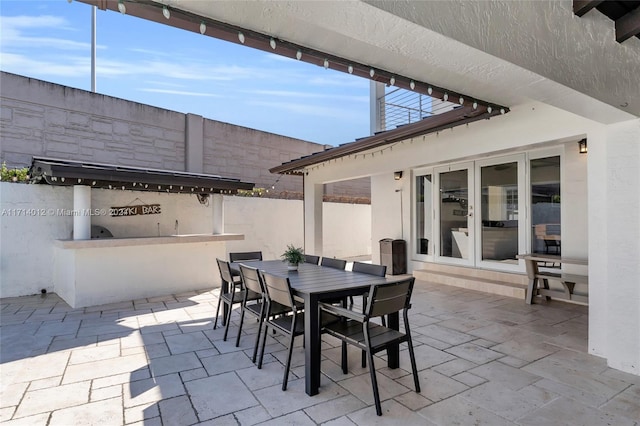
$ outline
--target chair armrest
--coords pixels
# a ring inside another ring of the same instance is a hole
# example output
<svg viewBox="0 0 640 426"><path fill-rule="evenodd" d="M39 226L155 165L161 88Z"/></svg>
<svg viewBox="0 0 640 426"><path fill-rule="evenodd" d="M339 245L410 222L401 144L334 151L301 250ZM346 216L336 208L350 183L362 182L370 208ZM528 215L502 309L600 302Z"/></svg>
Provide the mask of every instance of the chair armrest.
<svg viewBox="0 0 640 426"><path fill-rule="evenodd" d="M366 316L362 314L349 309L329 304L325 303L319 303L320 309L322 310L338 316L342 316L359 322L366 322Z"/></svg>

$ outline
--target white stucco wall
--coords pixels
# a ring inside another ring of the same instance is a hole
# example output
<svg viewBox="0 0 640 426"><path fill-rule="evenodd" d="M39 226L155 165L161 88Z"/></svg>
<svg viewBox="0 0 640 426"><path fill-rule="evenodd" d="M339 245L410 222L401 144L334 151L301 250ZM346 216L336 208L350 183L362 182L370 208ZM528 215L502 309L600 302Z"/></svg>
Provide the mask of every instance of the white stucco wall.
<svg viewBox="0 0 640 426"><path fill-rule="evenodd" d="M10 297L40 293L41 288L51 292L66 290L54 288L55 250L62 257L70 250L54 249L54 240L71 239L74 217L58 212L73 209L73 191L71 187L55 187L44 185L30 185L1 182L0 190L0 297ZM195 195L131 191L92 189L92 210L108 209L112 207L139 204L160 204L162 214L119 217L101 215L92 217L92 224L107 227L116 238L153 237L180 234L211 234L213 229L213 207L199 203ZM244 240L226 242L226 251L221 251L221 256L226 258L228 252L262 250L265 259L277 259L289 243L304 247L302 201L224 196L225 233L244 234ZM370 255L370 205L331 203L325 203L326 216L329 222L326 227L325 241L332 250L331 256L342 257ZM113 251L134 250L148 258L158 259L173 251L181 253L194 244L183 245L178 244L159 248L153 253L145 253L144 246L136 248L88 249L76 250L75 256L83 256L87 253L113 257ZM182 279L190 279L201 288L202 276L195 264L204 260L194 253L193 259L176 263L170 270L191 274ZM219 282L215 261L217 254L211 256L208 272L212 286ZM85 272L60 270L56 272L81 279ZM158 289L170 290L168 285Z"/></svg>

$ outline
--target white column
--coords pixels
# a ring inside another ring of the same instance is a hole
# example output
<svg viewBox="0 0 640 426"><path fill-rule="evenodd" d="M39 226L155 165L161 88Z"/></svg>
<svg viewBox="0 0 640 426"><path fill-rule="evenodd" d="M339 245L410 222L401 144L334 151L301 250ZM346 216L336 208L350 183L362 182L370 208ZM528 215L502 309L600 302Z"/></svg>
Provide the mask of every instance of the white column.
<svg viewBox="0 0 640 426"><path fill-rule="evenodd" d="M312 183L305 175L304 188L304 220L305 252L311 254L323 256L323 198L324 188L323 184Z"/></svg>
<svg viewBox="0 0 640 426"><path fill-rule="evenodd" d="M374 81L370 81L370 132L372 135L376 132L383 130L382 116L381 111L383 103L383 99L385 92L385 85L382 83Z"/></svg>
<svg viewBox="0 0 640 426"><path fill-rule="evenodd" d="M588 135L589 232L589 352L606 358L610 367L640 376L640 288L638 284L640 275L640 199L640 119L606 126L606 135L598 140Z"/></svg>
<svg viewBox="0 0 640 426"><path fill-rule="evenodd" d="M73 232L74 240L87 240L91 239L91 217L89 213L91 208L91 186L75 185L73 195L73 207L74 211L73 222Z"/></svg>
<svg viewBox="0 0 640 426"><path fill-rule="evenodd" d="M212 197L213 221L213 234L224 234L224 211L223 194L213 194Z"/></svg>

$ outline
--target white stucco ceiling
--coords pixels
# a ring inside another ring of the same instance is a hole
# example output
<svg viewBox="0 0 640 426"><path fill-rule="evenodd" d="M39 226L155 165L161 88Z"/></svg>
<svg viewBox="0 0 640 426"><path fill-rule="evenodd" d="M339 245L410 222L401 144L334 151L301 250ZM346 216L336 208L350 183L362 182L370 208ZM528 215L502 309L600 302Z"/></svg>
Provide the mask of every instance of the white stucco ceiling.
<svg viewBox="0 0 640 426"><path fill-rule="evenodd" d="M580 19L572 14L571 0L553 1L449 1L445 2L429 1L237 1L165 0L160 2L206 17L263 33L285 40L496 103L511 106L534 100L543 102L603 123L611 123L640 117L640 40L634 37L623 44L616 43L612 21L595 11Z"/></svg>

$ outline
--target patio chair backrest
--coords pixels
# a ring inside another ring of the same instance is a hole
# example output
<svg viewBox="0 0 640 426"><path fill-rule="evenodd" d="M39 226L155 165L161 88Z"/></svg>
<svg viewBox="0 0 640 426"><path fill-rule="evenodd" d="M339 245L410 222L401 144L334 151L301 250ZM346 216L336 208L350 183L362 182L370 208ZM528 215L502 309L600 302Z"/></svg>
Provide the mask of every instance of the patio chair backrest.
<svg viewBox="0 0 640 426"><path fill-rule="evenodd" d="M246 261L252 261L250 260L258 261L262 261L263 259L261 251L256 251L252 252L241 252L229 253L229 257L231 262Z"/></svg>
<svg viewBox="0 0 640 426"><path fill-rule="evenodd" d="M289 279L266 273L261 271L262 277L266 292L265 291L267 297L270 302L276 302L282 305L290 307L295 310L295 303L294 305Z"/></svg>
<svg viewBox="0 0 640 426"><path fill-rule="evenodd" d="M344 260L333 258L323 257L321 261L321 266L331 267L331 268L344 270L346 266L346 260Z"/></svg>
<svg viewBox="0 0 640 426"><path fill-rule="evenodd" d="M386 275L386 265L371 264L367 263L359 262L355 261L353 264L352 271L357 272L383 277Z"/></svg>
<svg viewBox="0 0 640 426"><path fill-rule="evenodd" d="M264 294L265 292L263 283L260 275L258 269L242 264L240 264L239 267L240 271L240 275L242 279L243 284L245 288L259 294Z"/></svg>
<svg viewBox="0 0 640 426"><path fill-rule="evenodd" d="M229 263L224 260L217 258L218 267L220 272L221 279L226 282L232 285L234 280L233 280L231 272Z"/></svg>
<svg viewBox="0 0 640 426"><path fill-rule="evenodd" d="M373 285L369 291L370 297L365 314L371 318L391 314L410 307L410 300L415 279L413 277L399 283L393 283Z"/></svg>
<svg viewBox="0 0 640 426"><path fill-rule="evenodd" d="M319 256L307 254L304 255L305 259L305 263L308 263L318 265L318 264L320 260L320 256Z"/></svg>

